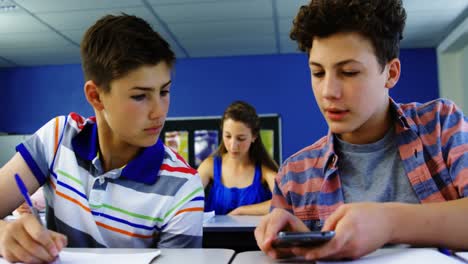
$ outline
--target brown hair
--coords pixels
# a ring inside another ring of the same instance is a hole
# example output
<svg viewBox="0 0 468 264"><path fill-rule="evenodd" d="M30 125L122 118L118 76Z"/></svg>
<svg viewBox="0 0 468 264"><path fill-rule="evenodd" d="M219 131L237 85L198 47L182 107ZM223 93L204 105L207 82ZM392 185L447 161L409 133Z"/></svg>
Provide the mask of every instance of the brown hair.
<svg viewBox="0 0 468 264"><path fill-rule="evenodd" d="M136 69L144 65L156 65L162 61L172 67L175 57L167 42L144 20L135 16L124 14L119 15L106 15L100 19L86 31L81 43L81 55L83 72L86 80L92 80L106 92L110 91L110 81L123 77L131 71Z"/></svg>
<svg viewBox="0 0 468 264"><path fill-rule="evenodd" d="M405 24L406 17L406 13L401 0L313 0L307 5L301 6L299 11L293 22L293 27L290 33L290 38L298 42L299 50L309 53L312 46L312 42L315 37L326 37L339 32L356 32L370 40L379 64L383 70L386 63L399 56L399 46Z"/></svg>
<svg viewBox="0 0 468 264"><path fill-rule="evenodd" d="M241 122L251 129L252 135L257 137L255 141L250 145L249 152L249 157L251 161L255 164L259 164L264 165L277 173L278 167L277 163L273 160L265 148L261 139L260 134L260 119L258 116L254 107L247 103L242 101L235 101L228 106L225 111L221 119L220 129L223 134L223 127L225 120L230 119L235 120L233 121ZM228 151L227 150L222 139L221 142L215 154L220 156Z"/></svg>

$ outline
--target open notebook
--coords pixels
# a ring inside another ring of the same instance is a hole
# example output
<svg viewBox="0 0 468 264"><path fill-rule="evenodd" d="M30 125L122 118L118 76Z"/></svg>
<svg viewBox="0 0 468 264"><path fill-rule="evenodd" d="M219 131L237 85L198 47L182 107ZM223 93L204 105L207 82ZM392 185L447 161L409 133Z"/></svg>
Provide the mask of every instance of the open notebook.
<svg viewBox="0 0 468 264"><path fill-rule="evenodd" d="M148 264L152 262L152 260L159 256L162 252L158 249L153 250L155 251L140 253L93 253L79 252L61 251L59 260L52 263L71 264L77 263L96 264L110 263L114 264L127 263L144 264ZM10 263L0 257L0 264Z"/></svg>

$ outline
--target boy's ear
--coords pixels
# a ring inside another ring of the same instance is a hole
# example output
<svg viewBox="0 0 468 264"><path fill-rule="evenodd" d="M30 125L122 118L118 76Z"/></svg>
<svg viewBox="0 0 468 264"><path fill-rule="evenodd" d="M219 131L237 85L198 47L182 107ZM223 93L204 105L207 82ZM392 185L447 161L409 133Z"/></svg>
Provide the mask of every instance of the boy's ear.
<svg viewBox="0 0 468 264"><path fill-rule="evenodd" d="M385 87L389 89L394 87L398 81L400 76L401 70L401 64L399 59L397 58L393 58L387 65L387 80L385 84Z"/></svg>
<svg viewBox="0 0 468 264"><path fill-rule="evenodd" d="M101 97L102 90L100 90L98 86L91 80L89 80L85 82L84 86L84 90L87 101L92 105L92 107L98 111L104 110L104 106L102 102Z"/></svg>

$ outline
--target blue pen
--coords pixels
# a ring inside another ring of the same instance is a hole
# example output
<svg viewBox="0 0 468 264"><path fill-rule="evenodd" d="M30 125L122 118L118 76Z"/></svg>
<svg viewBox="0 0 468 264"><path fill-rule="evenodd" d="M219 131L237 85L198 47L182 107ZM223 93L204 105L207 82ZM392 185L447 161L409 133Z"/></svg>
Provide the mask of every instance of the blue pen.
<svg viewBox="0 0 468 264"><path fill-rule="evenodd" d="M44 225L43 224L36 208L34 207L31 199L27 189L24 183L18 174L15 174L15 178L17 185L29 208L31 212L42 225Z"/></svg>
<svg viewBox="0 0 468 264"><path fill-rule="evenodd" d="M460 261L464 263L468 263L468 260L464 259L464 258L459 256L454 252L453 251L446 248L439 248L438 251L448 256L455 258Z"/></svg>
<svg viewBox="0 0 468 264"><path fill-rule="evenodd" d="M43 227L45 225L43 224L36 208L34 207L28 191L24 183L18 174L15 174L15 179L18 187L28 206L31 211L31 212L36 218ZM59 257L59 255L58 254L53 262L54 263L61 263L61 261Z"/></svg>
<svg viewBox="0 0 468 264"><path fill-rule="evenodd" d="M454 255L453 254L452 251L448 250L450 249L444 248L438 248L439 252L440 252L445 255L450 256Z"/></svg>

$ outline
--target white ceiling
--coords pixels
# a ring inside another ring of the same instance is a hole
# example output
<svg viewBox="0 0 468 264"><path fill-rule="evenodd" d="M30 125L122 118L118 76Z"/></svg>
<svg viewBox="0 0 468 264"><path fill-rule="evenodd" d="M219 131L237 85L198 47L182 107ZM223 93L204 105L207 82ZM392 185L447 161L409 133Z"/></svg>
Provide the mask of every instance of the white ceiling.
<svg viewBox="0 0 468 264"><path fill-rule="evenodd" d="M306 4L309 0L0 0L0 67L79 63L79 44L84 31L104 14L117 14L123 12L144 18L170 43L178 58L185 58L265 54L281 54L297 52L297 46L288 37L292 20L301 5ZM408 16L402 48L436 47L467 15L468 0L403 0ZM9 11L9 6L17 6Z"/></svg>

